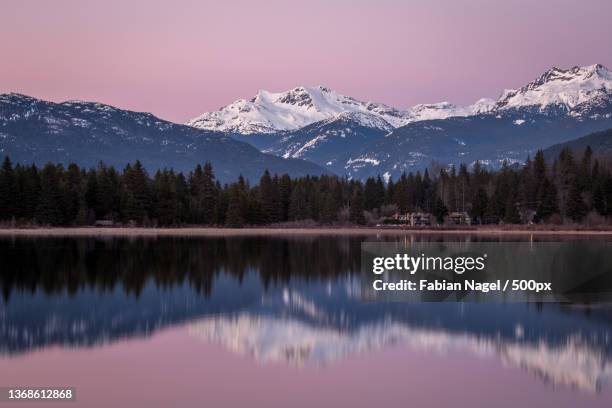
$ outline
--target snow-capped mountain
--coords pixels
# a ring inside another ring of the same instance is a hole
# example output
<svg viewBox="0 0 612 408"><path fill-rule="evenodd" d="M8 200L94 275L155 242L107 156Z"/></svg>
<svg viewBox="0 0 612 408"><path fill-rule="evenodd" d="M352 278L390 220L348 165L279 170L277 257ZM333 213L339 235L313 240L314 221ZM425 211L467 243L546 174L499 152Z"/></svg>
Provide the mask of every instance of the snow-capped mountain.
<svg viewBox="0 0 612 408"><path fill-rule="evenodd" d="M485 108L478 114L449 117L443 120L426 120L414 122L394 130L381 139L361 147L339 160L345 163L346 174L358 178L380 175L397 178L404 172L422 170L435 162L441 165L473 164L477 160L490 167L498 167L505 161L510 164L522 162L537 150L578 138L594 132L612 128L612 72L601 65L563 69L553 68L528 84L516 90L505 90L494 106L484 102Z"/></svg>
<svg viewBox="0 0 612 408"><path fill-rule="evenodd" d="M409 111L410 119L408 123L426 120L443 119L451 117L460 117L489 112L495 107L496 101L489 98L482 98L470 106L458 106L446 101L432 104L419 104L412 107Z"/></svg>
<svg viewBox="0 0 612 408"><path fill-rule="evenodd" d="M340 94L323 86L316 87L297 87L286 92L274 93L262 90L256 96L249 100L241 99L214 112L208 112L186 123L197 128L244 134L268 133L298 129L312 123L331 118L345 112L358 112L370 114L396 126L407 123L408 118L406 113L382 104L360 101Z"/></svg>
<svg viewBox="0 0 612 408"><path fill-rule="evenodd" d="M484 98L469 106L458 106L448 102L416 105L404 110L377 103L360 101L324 87L299 87L280 93L261 91L251 100L239 100L215 112L206 113L185 126L161 120L150 114L126 111L102 104L76 101L55 104L16 94L0 95L0 154L8 154L20 162L74 161L81 164L94 165L100 160L119 166L139 158L152 169L166 166L181 170L205 160L211 160L224 180L231 179L240 174L256 177L264 170L295 175L322 173L323 169L361 179L378 175L396 179L402 172L422 170L435 162L443 166L462 163L470 164L478 160L495 168L505 161L520 162L536 150L571 140L612 127L612 72L600 64L568 69L553 68L519 89L504 91L496 101ZM287 160L281 158L310 160L316 164ZM234 143L236 139L251 144Z"/></svg>
<svg viewBox="0 0 612 408"><path fill-rule="evenodd" d="M541 110L554 106L570 112L582 104L597 100L603 97L608 97L612 91L612 72L602 65L597 64L584 67L575 67L565 70L554 67L543 74L537 79L516 90L505 90L494 106L494 110L518 109L528 107L536 107Z"/></svg>
<svg viewBox="0 0 612 408"><path fill-rule="evenodd" d="M322 103L315 110L330 117L295 129L272 132L270 127L266 128L268 133L240 135L234 137L252 144L262 151L284 157L303 158L314 162L336 173L362 179L371 176L381 175L387 178L397 178L403 172L422 170L434 162L444 165L464 163L470 164L478 160L491 167L499 167L504 160L510 163L521 162L536 150L612 127L612 73L602 65L565 69L553 68L525 86L515 90L505 90L497 100L484 98L469 106L457 106L448 102L416 105L404 111L381 106L368 112L352 111L339 113L335 110L324 110ZM373 104L358 103L346 105L352 109L362 109ZM237 114L232 120L245 124L246 117Z"/></svg>
<svg viewBox="0 0 612 408"><path fill-rule="evenodd" d="M18 94L0 94L0 156L8 155L15 163L43 165L49 161L67 164L73 162L83 166L95 166L101 161L122 169L127 163L139 160L152 172L165 167L187 172L206 161L211 161L218 178L223 181L234 181L241 174L248 178L258 179L266 169L274 173L300 175L325 173L324 169L311 163L300 160L286 159L262 153L252 146L235 140L222 133L203 130L162 120L150 114L124 110L100 103L75 101L53 103Z"/></svg>
<svg viewBox="0 0 612 408"><path fill-rule="evenodd" d="M243 134L257 134L296 130L316 122L333 118L345 113L357 113L366 114L371 118L375 117L386 122L393 127L399 127L415 121L433 119L441 119L453 116L465 116L486 111L493 107L494 101L484 98L472 105L460 108L448 102L433 104L421 104L405 110L396 109L380 103L366 102L344 95L322 86L317 87L297 87L286 92L274 93L262 90L256 96L249 100L240 99L214 112L208 112L188 122L188 125L203 129Z"/></svg>

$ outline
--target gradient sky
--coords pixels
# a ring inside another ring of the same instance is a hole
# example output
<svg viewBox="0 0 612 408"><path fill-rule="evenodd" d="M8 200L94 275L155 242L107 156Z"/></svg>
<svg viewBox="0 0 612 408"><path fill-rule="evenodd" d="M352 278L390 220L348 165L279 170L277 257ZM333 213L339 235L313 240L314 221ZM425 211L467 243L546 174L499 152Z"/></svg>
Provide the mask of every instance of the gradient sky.
<svg viewBox="0 0 612 408"><path fill-rule="evenodd" d="M602 63L612 69L612 0L439 0L417 1L401 0L215 1L52 1L2 0L0 7L0 92L17 92L55 101L73 99L94 100L134 110L151 112L163 118L181 122L241 98L249 98L261 88L279 92L300 85L323 85L357 98L382 102L401 108L420 103L448 100L460 104L470 103L483 96L497 97L502 89L519 87L552 66L566 67Z"/></svg>

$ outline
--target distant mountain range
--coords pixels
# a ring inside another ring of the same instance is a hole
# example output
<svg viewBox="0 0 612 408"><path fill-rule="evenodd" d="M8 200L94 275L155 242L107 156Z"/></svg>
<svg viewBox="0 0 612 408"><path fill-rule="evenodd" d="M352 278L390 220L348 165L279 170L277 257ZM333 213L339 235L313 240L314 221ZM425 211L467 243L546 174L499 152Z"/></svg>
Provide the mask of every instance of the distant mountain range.
<svg viewBox="0 0 612 408"><path fill-rule="evenodd" d="M35 163L42 165L49 161L67 164L73 162L83 166L95 166L101 161L120 168L138 159L150 172L166 167L185 172L192 170L198 163L211 162L218 178L222 181L233 181L241 174L256 181L266 168L275 173L287 173L294 176L327 173L325 169L307 161L292 159L286 159L262 153L250 145L233 139L223 133L202 130L165 121L150 114L129 111L98 103L75 101L60 103L53 103L18 94L1 94L0 99L0 156L9 155L14 162L26 164Z"/></svg>
<svg viewBox="0 0 612 408"><path fill-rule="evenodd" d="M477 160L495 169L503 162L520 163L536 151L599 131L612 128L612 72L600 64L566 69L552 68L530 83L518 89L503 91L497 100L484 98L471 105L462 107L450 103L422 104L403 110L342 95L326 87L299 87L280 93L261 91L250 100L239 100L214 112L205 113L183 125L167 122L150 114L129 111L98 103L77 101L53 103L18 94L0 94L0 155L10 155L15 162L43 164L48 161L94 166L100 161L120 167L139 158L149 170L166 167L188 172L198 163L211 161L221 181L233 180L240 174L256 180L265 169L294 176L327 172L359 179L380 175L386 179L399 177L402 172L422 170L434 163L441 166L472 164Z"/></svg>
<svg viewBox="0 0 612 408"><path fill-rule="evenodd" d="M358 178L379 175L396 178L403 172L422 170L434 162L444 165L464 163L471 164L478 160L491 167L499 167L504 160L513 163L521 162L538 149L571 140L593 132L612 127L612 72L600 64L566 69L552 68L530 83L516 90L504 90L496 101L484 98L470 106L459 107L447 102L415 106L404 111L373 102L363 102L322 87L311 88L299 87L283 93L260 92L249 101L240 100L217 111L204 114L187 123L193 127L228 132L238 140L249 142L262 151L288 158L303 158L323 166L336 173Z"/></svg>
<svg viewBox="0 0 612 408"><path fill-rule="evenodd" d="M408 110L399 110L380 103L360 101L354 98L340 94L324 86L316 87L297 87L286 92L274 93L263 90L249 100L240 99L214 112L208 112L186 123L191 126L203 129L242 134L257 134L296 130L316 122L331 119L346 112L367 114L387 122L390 126L399 127L418 120L438 119L454 116L465 116L490 110L495 101L485 98L480 100L473 105L465 107L458 107L447 102L417 105Z"/></svg>

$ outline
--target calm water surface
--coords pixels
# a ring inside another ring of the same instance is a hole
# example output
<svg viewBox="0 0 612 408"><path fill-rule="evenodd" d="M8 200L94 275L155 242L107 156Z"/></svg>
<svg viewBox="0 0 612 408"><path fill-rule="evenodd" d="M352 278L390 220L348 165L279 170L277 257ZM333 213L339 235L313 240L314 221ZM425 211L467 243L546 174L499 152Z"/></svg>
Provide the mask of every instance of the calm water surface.
<svg viewBox="0 0 612 408"><path fill-rule="evenodd" d="M78 400L68 406L106 407L231 406L301 407L322 406L465 406L612 407L612 307L588 305L476 303L416 303L363 301L361 294L360 245L363 240L483 240L467 236L411 237L299 236L292 237L158 238L0 238L0 386L75 386ZM583 237L570 239L594 240L603 238Z"/></svg>

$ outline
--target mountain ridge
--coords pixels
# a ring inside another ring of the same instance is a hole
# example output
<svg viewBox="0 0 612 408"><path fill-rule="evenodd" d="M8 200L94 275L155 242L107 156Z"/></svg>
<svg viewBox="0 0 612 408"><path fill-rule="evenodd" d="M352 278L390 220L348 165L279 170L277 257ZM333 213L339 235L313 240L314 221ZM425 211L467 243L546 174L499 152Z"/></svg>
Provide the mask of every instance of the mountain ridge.
<svg viewBox="0 0 612 408"><path fill-rule="evenodd" d="M220 181L233 181L241 175L257 180L266 169L273 173L287 173L296 176L310 174L324 174L328 171L312 163L293 159L289 160L262 153L250 145L233 139L223 133L202 130L163 120L149 113L130 111L95 102L71 101L55 103L16 93L0 94L0 156L8 155L15 163L30 164L44 164L50 161L67 164L73 162L83 166L95 166L101 161L119 168L138 159L150 172L162 168L173 168L178 171L188 172L198 165L210 160Z"/></svg>
<svg viewBox="0 0 612 408"><path fill-rule="evenodd" d="M587 66L564 69L553 67L542 74L537 78L520 88L503 90L497 100L482 98L471 105L459 106L446 102L418 104L406 109L399 109L380 103L361 101L355 98L343 95L324 86L310 87L300 86L287 91L274 93L262 90L250 100L240 99L213 112L206 112L187 122L188 125L204 129L243 134L255 134L291 131L325 119L330 119L344 112L358 112L369 113L381 118L397 128L416 122L424 120L445 119L451 117L462 117L521 108L538 106L543 111L552 105L557 105L568 111L586 101L611 92L612 88L612 72L600 63Z"/></svg>

